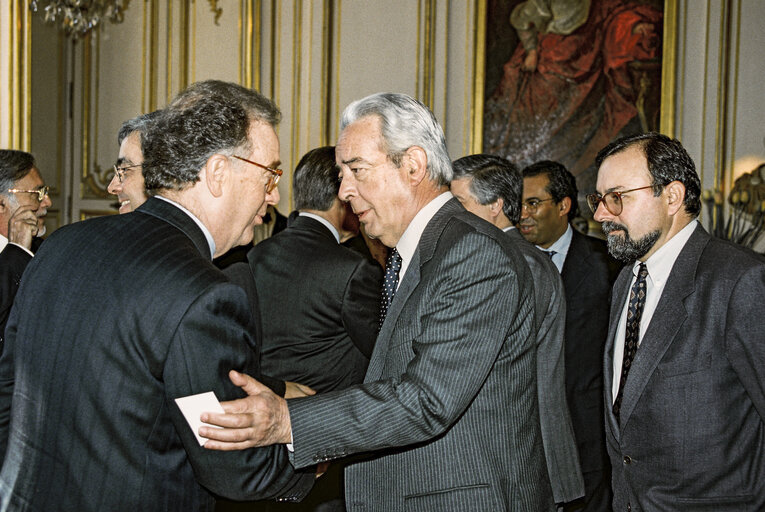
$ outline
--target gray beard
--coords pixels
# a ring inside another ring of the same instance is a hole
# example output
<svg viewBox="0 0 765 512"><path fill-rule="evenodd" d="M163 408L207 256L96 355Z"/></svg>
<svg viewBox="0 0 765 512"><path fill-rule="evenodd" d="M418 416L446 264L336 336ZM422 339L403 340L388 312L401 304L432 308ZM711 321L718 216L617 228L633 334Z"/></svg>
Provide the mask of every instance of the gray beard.
<svg viewBox="0 0 765 512"><path fill-rule="evenodd" d="M655 245L661 234L661 230L655 230L636 240L631 238L626 226L605 220L602 225L602 229L607 237L608 252L616 259L628 263L635 261L644 256ZM610 235L611 231L619 230L623 231L623 235Z"/></svg>

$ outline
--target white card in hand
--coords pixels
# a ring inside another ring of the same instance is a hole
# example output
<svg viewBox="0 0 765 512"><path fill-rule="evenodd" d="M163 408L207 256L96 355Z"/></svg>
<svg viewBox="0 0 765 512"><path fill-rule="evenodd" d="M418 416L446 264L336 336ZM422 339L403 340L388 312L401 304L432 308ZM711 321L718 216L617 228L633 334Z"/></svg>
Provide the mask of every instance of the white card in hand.
<svg viewBox="0 0 765 512"><path fill-rule="evenodd" d="M200 446L203 446L208 439L200 436L198 432L200 427L204 425L216 428L220 428L201 421L200 417L203 412L214 412L225 413L214 392L213 391L188 396L175 399L175 400L187 422L198 440Z"/></svg>

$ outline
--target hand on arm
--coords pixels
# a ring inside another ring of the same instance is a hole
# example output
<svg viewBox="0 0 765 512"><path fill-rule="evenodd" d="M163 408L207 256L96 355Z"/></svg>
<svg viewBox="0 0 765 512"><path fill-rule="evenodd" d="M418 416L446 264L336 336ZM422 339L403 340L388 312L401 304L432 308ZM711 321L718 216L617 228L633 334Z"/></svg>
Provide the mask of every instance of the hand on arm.
<svg viewBox="0 0 765 512"><path fill-rule="evenodd" d="M245 391L249 396L245 398L221 403L225 413L203 413L201 418L203 422L222 427L222 429L202 427L199 432L201 436L210 439L203 446L208 449L228 451L277 444L291 443L291 424L286 400L273 393L270 389L249 376L232 370L229 374L230 380Z"/></svg>

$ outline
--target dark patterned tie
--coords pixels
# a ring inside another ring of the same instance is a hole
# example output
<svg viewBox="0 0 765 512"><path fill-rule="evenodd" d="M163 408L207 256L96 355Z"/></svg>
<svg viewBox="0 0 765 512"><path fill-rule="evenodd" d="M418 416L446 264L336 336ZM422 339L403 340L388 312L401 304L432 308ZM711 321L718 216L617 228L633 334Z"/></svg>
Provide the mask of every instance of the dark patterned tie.
<svg viewBox="0 0 765 512"><path fill-rule="evenodd" d="M558 253L555 251L542 251L545 252L548 256L552 261L553 256Z"/></svg>
<svg viewBox="0 0 765 512"><path fill-rule="evenodd" d="M395 246L387 256L382 293L382 297L380 313L380 327L383 324L389 307L392 301L396 291L399 277L399 272L402 265L402 259Z"/></svg>
<svg viewBox="0 0 765 512"><path fill-rule="evenodd" d="M638 346L640 331L640 322L645 302L646 290L646 279L648 275L647 267L645 263L641 263L636 281L633 285L630 293L626 325L626 329L623 360L618 392L612 410L618 421L619 417L623 393L627 377L636 353Z"/></svg>

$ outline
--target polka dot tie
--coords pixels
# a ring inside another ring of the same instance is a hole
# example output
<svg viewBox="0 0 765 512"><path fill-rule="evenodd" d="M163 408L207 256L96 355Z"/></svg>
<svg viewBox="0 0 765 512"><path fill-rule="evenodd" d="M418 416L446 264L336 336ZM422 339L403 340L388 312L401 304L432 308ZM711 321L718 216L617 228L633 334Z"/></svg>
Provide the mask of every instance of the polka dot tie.
<svg viewBox="0 0 765 512"><path fill-rule="evenodd" d="M628 374L635 356L638 346L640 330L640 322L645 302L646 290L646 279L648 275L647 267L645 263L641 263L639 269L637 278L631 289L628 308L623 359L618 393L612 409L618 421L619 417L623 392Z"/></svg>
<svg viewBox="0 0 765 512"><path fill-rule="evenodd" d="M395 246L390 252L387 257L382 292L382 297L380 313L380 327L383 324L389 307L392 301L396 291L399 277L399 272L402 265L402 259Z"/></svg>

